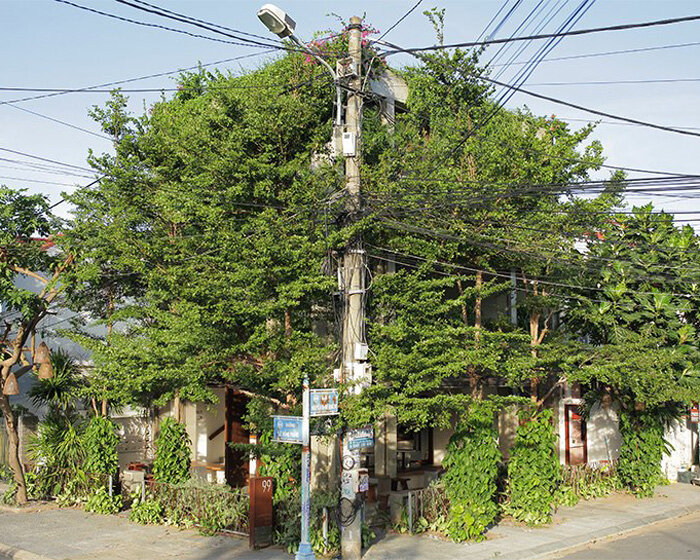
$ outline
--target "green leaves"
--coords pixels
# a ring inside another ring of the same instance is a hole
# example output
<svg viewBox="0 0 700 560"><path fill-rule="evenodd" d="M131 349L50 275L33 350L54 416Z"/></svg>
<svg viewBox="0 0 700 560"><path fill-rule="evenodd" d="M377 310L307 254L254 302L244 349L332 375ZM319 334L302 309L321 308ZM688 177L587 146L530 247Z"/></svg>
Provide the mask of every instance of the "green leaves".
<svg viewBox="0 0 700 560"><path fill-rule="evenodd" d="M560 478L560 468L556 450L556 437L552 424L552 414L550 410L545 410L535 416L525 412L521 413L520 420L508 467L508 503L504 506L504 510L518 520L532 526L550 522L552 517L556 491Z"/></svg>
<svg viewBox="0 0 700 560"><path fill-rule="evenodd" d="M176 484L187 481L190 477L191 443L184 425L167 416L160 424L160 431L155 441L156 455L153 464L153 474L156 481Z"/></svg>

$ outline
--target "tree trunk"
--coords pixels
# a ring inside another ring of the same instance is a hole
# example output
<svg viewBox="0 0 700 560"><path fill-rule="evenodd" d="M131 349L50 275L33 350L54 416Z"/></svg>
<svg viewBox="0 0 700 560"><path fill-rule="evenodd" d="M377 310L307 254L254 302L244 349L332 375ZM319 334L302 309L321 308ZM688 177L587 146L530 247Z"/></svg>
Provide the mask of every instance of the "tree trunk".
<svg viewBox="0 0 700 560"><path fill-rule="evenodd" d="M9 461L17 487L16 500L17 504L22 505L27 503L27 494L24 473L19 457L19 437L16 420L7 395L0 393L0 405L5 421L8 440Z"/></svg>
<svg viewBox="0 0 700 560"><path fill-rule="evenodd" d="M289 310L285 310L284 316L284 320L285 336L288 338L290 338L292 334L292 327L291 314Z"/></svg>
<svg viewBox="0 0 700 560"><path fill-rule="evenodd" d="M108 402L106 398L103 398L101 404L101 415L106 418L108 414Z"/></svg>

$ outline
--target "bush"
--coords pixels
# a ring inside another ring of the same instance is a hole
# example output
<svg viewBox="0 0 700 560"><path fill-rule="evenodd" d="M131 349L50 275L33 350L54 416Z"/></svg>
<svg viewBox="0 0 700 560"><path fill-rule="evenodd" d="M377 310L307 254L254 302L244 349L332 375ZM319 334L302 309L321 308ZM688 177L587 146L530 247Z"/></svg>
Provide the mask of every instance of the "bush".
<svg viewBox="0 0 700 560"><path fill-rule="evenodd" d="M143 501L141 498L141 493L137 490L131 497L131 510L129 516L129 520L143 525L152 524L159 524L163 522L164 518L164 507L148 493Z"/></svg>
<svg viewBox="0 0 700 560"><path fill-rule="evenodd" d="M638 497L644 497L653 496L655 487L665 480L660 465L668 444L664 439L664 426L663 421L653 414L644 412L636 414L623 411L620 415L620 429L622 440L620 450L620 455L617 469L620 482Z"/></svg>
<svg viewBox="0 0 700 560"><path fill-rule="evenodd" d="M176 484L187 481L190 477L191 451L191 443L184 425L171 418L165 418L161 424L159 434L155 441L156 453L153 465L153 474L156 481Z"/></svg>
<svg viewBox="0 0 700 560"><path fill-rule="evenodd" d="M503 509L518 520L531 525L545 524L551 521L556 492L560 479L560 468L556 453L556 437L552 424L552 414L549 409L532 416L525 413L520 414L521 423L518 428L508 467L508 500Z"/></svg>
<svg viewBox="0 0 700 560"><path fill-rule="evenodd" d="M119 495L115 495L110 497L106 487L101 487L88 498L85 505L85 511L107 515L118 513L122 509L123 503L122 497Z"/></svg>
<svg viewBox="0 0 700 560"><path fill-rule="evenodd" d="M447 454L443 463L447 470L443 478L447 496L450 502L450 508L447 521L447 535L457 542L469 539L482 539L488 525L495 520L498 510L496 502L498 467L501 457L497 441L497 435L493 423L493 414L490 407L479 407L475 404L470 411L467 418L459 423L448 445Z"/></svg>
<svg viewBox="0 0 700 560"><path fill-rule="evenodd" d="M90 421L86 430L83 438L86 455L85 468L86 472L104 474L106 475L115 474L118 468L118 456L117 447L119 443L119 438L116 425L107 418L99 416L94 416Z"/></svg>

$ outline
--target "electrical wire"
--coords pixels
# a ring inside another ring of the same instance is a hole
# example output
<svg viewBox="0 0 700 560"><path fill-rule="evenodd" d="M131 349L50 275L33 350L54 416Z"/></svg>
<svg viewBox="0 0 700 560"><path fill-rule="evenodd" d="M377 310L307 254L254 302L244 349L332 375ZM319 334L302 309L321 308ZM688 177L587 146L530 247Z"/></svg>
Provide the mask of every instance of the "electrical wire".
<svg viewBox="0 0 700 560"><path fill-rule="evenodd" d="M669 132L697 137L700 137L700 133L684 130L640 120L621 116L597 110L548 96L533 92L483 76L480 76L483 80L536 98L583 111L593 114L647 127Z"/></svg>
<svg viewBox="0 0 700 560"><path fill-rule="evenodd" d="M261 46L267 48L271 47L278 48L286 48L277 41L271 44L272 38L260 37L266 41L263 42L239 36L237 30L235 34L224 30L225 27L213 24L168 10L166 10L155 5L144 2L135 3L127 0L113 0L116 2L144 12L190 25L224 36L248 43L252 46Z"/></svg>
<svg viewBox="0 0 700 560"><path fill-rule="evenodd" d="M93 136L110 141L113 139L103 134L98 133L50 116L22 107L9 103L4 103L4 106L19 110L50 121Z"/></svg>
<svg viewBox="0 0 700 560"><path fill-rule="evenodd" d="M260 39L270 42L278 43L282 44L284 42L281 39L265 36L244 31L199 19L157 6L151 3L140 0L133 0L134 2L160 10L161 12L165 12L173 15L186 18L192 21L215 27L238 34Z"/></svg>
<svg viewBox="0 0 700 560"><path fill-rule="evenodd" d="M0 151L8 152L13 154L18 155L54 164L61 166L88 172L93 174L94 170L92 169L86 168L47 158L7 148L0 147Z"/></svg>
<svg viewBox="0 0 700 560"><path fill-rule="evenodd" d="M380 40L390 33L393 30L411 14L424 0L419 0L404 14L391 26L377 39Z"/></svg>
<svg viewBox="0 0 700 560"><path fill-rule="evenodd" d="M63 95L73 93L78 93L89 92L101 88L120 85L154 78L167 76L193 70L227 63L268 54L276 51L276 48L271 50L252 53L235 57L193 66L131 78L98 84L96 85L73 89L62 89L50 90L52 93L26 97L7 101L0 101L0 105L15 103ZM34 88L27 88L31 91L38 91ZM161 87L156 90L161 92ZM111 89L106 91L111 93Z"/></svg>
<svg viewBox="0 0 700 560"><path fill-rule="evenodd" d="M482 41L465 42L423 47L416 47L404 49L399 49L387 52L386 56L401 53L415 53L438 50L442 50L458 48L467 48L512 42L539 40L542 39L554 39L562 37L577 36L605 32L619 31L648 28L662 26L672 25L700 20L700 15L693 15L645 22L626 24L576 30L572 30L565 32L533 35L500 39L489 39Z"/></svg>
<svg viewBox="0 0 700 560"><path fill-rule="evenodd" d="M145 22L113 14L85 6L66 0L53 0L56 2L64 4L92 13L124 22L146 27L155 28L168 31L186 35L195 38L199 38L221 43L230 44L240 46L255 47L260 48L260 44L256 44L249 41L232 41L190 32L185 30L170 27L158 24ZM266 45L267 48L283 49L283 47L279 47L275 45Z"/></svg>

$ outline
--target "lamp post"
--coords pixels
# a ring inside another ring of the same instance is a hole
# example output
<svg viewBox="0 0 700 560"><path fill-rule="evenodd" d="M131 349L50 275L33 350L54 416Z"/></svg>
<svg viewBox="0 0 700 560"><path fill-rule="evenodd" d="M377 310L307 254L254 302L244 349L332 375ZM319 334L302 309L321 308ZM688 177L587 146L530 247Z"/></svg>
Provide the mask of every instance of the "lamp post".
<svg viewBox="0 0 700 560"><path fill-rule="evenodd" d="M265 4L256 14L267 28L281 38L289 38L302 50L315 58L332 75L336 91L336 106L335 133L343 132L342 152L345 157L346 199L348 220L357 219L361 209L360 186L361 151L360 146L362 108L361 89L361 65L362 59L361 36L362 20L358 17L351 18L348 33L349 61L354 70L344 77L350 77L345 122L342 117L342 92L339 75L319 54L300 41L293 33L297 23L280 8L271 4ZM366 258L360 239L356 238L347 245L343 258L343 272L339 275L340 289L344 295L342 379L350 383L353 391L357 392L361 387L356 386L355 348L364 342L364 306ZM346 441L341 451L343 470L341 478L341 510L344 503L351 509L341 529L341 552L343 560L361 560L361 518L358 514L358 494L359 463L354 452L345 452L349 448ZM308 533L308 504L302 503L302 540L296 560L305 560L315 558L305 538ZM302 499L310 494L304 492L304 486L307 482L306 471L302 476ZM308 387L305 382L304 401L305 410L308 403ZM308 469L308 455L303 451L302 465ZM308 551L309 556L303 556L301 551ZM346 465L346 457L353 462ZM335 142L339 135L334 135ZM336 154L339 148L335 145Z"/></svg>
<svg viewBox="0 0 700 560"><path fill-rule="evenodd" d="M264 4L256 14L269 31L277 35L281 38L288 38L294 42L298 47L318 61L332 76L336 91L336 113L335 122L336 126L342 126L342 91L335 70L316 52L303 43L294 33L296 26L296 22L280 8L272 4Z"/></svg>

